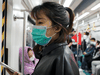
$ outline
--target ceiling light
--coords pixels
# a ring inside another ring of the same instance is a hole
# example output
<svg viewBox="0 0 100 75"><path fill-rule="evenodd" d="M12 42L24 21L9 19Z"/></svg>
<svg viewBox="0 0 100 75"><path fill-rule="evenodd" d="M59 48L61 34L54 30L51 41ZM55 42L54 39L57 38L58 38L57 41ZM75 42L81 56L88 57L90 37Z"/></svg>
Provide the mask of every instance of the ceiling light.
<svg viewBox="0 0 100 75"><path fill-rule="evenodd" d="M65 2L63 6L65 7L69 7L73 0L65 0Z"/></svg>
<svg viewBox="0 0 100 75"><path fill-rule="evenodd" d="M100 3L98 4L91 9L91 10L95 10L99 8L100 7Z"/></svg>
<svg viewBox="0 0 100 75"><path fill-rule="evenodd" d="M81 19L89 14L89 12L87 12L77 18L76 20L80 20Z"/></svg>
<svg viewBox="0 0 100 75"><path fill-rule="evenodd" d="M35 6L42 4L42 0L31 0L34 7Z"/></svg>

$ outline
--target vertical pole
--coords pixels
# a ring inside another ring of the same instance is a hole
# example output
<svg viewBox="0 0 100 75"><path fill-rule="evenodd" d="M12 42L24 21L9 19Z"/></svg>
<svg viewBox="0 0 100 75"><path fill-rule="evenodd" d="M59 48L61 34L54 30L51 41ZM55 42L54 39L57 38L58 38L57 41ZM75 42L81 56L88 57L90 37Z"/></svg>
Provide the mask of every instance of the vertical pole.
<svg viewBox="0 0 100 75"><path fill-rule="evenodd" d="M77 34L77 64L78 62L78 46L79 48L78 44L79 40L78 33L78 19L76 21L76 25L77 31L76 30ZM77 13L76 17L78 18L78 13Z"/></svg>
<svg viewBox="0 0 100 75"><path fill-rule="evenodd" d="M25 36L26 38L25 33L26 21L26 12L24 12L24 16L23 25L23 38L22 51L22 74L24 75L24 53L25 41Z"/></svg>

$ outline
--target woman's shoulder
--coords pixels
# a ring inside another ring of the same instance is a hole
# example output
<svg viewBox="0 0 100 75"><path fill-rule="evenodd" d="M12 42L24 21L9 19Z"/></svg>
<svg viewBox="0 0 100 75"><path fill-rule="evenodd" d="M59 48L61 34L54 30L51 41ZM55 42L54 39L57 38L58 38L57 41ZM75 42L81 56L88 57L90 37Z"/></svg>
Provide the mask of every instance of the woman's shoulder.
<svg viewBox="0 0 100 75"><path fill-rule="evenodd" d="M71 55L73 55L72 51L70 49L67 45L63 46L57 48L50 53L50 55L55 56L57 58L61 57L65 57L70 58Z"/></svg>

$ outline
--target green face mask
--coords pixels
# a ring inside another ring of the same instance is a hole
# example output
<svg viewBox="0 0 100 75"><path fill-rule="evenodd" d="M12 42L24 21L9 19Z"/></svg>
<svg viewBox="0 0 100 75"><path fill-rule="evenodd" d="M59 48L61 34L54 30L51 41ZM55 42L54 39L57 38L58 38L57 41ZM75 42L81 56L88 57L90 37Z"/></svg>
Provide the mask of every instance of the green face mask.
<svg viewBox="0 0 100 75"><path fill-rule="evenodd" d="M47 37L46 34L46 32L48 28L44 26L33 26L33 29L31 35L32 33L32 37L35 42L40 45L44 46L48 44L52 38L52 35L51 37ZM53 37L55 35L54 33ZM50 26L49 28L51 28Z"/></svg>

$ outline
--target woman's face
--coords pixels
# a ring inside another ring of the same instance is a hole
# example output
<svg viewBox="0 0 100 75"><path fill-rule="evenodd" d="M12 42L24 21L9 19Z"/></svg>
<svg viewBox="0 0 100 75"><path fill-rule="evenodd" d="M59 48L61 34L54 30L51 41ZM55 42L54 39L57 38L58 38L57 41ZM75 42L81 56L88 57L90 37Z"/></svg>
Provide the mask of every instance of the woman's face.
<svg viewBox="0 0 100 75"><path fill-rule="evenodd" d="M33 51L31 49L28 53L29 58L31 58L33 55Z"/></svg>
<svg viewBox="0 0 100 75"><path fill-rule="evenodd" d="M51 37L54 33L55 34L54 28L52 26L52 21L45 15L44 14L42 11L40 17L38 14L38 19L35 19L37 27L38 26L46 26L48 29L47 28L46 35L47 37ZM52 27L50 28L47 27Z"/></svg>
<svg viewBox="0 0 100 75"><path fill-rule="evenodd" d="M46 26L47 27L46 36L48 37L52 37L51 41L50 42L50 43L57 39L59 36L59 32L61 31L62 27L58 25L59 26L54 26L52 22L44 13L45 12L40 11L40 16L38 13L38 18L34 17L36 18L32 18L35 20L36 24L36 26Z"/></svg>

